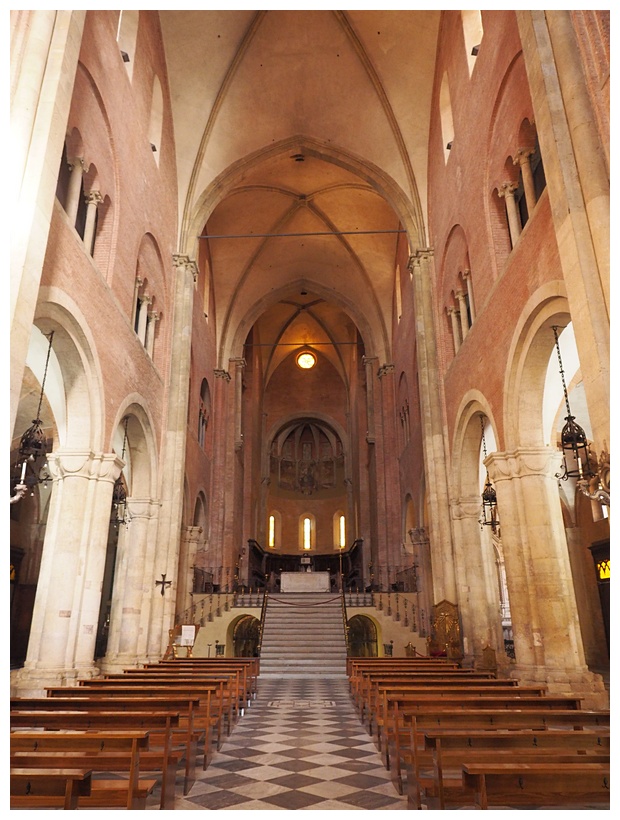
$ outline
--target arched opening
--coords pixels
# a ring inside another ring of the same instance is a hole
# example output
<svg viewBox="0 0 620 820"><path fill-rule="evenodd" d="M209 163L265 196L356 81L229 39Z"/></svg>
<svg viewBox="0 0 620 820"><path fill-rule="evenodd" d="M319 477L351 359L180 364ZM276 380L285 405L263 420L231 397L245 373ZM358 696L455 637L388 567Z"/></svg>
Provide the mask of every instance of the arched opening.
<svg viewBox="0 0 620 820"><path fill-rule="evenodd" d="M244 615L234 624L233 631L233 653L234 657L257 657L260 641L260 623L258 619L250 615Z"/></svg>
<svg viewBox="0 0 620 820"><path fill-rule="evenodd" d="M349 649L351 657L378 657L377 628L373 620L363 615L356 615L348 620L349 632Z"/></svg>

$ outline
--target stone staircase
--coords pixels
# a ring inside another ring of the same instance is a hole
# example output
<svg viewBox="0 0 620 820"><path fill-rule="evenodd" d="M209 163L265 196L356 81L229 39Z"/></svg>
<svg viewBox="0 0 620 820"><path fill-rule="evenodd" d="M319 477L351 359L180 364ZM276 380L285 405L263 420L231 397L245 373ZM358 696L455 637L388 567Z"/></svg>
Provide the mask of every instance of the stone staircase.
<svg viewBox="0 0 620 820"><path fill-rule="evenodd" d="M270 594L266 608L260 659L260 677L314 677L323 678L346 677L346 647L340 598L338 594L305 592Z"/></svg>

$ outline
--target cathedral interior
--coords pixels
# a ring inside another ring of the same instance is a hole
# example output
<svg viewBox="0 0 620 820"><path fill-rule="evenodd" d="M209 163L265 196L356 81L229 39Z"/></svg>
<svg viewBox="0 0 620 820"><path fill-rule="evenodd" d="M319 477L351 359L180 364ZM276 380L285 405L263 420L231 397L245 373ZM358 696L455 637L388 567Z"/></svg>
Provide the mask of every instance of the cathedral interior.
<svg viewBox="0 0 620 820"><path fill-rule="evenodd" d="M610 147L609 12L508 10L32 11L11 11L10 394L11 692L26 695L160 659L176 648L185 626L194 626L194 655L256 655L262 604L304 573L346 597L352 655L446 654L473 668L491 652L502 675L580 694L592 708L609 706L610 606Z"/></svg>

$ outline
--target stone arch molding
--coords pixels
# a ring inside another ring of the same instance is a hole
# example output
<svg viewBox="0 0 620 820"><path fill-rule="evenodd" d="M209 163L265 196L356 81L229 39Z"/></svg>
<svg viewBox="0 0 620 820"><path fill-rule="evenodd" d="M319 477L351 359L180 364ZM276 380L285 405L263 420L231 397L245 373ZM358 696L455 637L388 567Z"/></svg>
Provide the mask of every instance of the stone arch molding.
<svg viewBox="0 0 620 820"><path fill-rule="evenodd" d="M61 449L99 452L103 449L104 407L103 377L96 352L96 344L85 317L66 293L58 288L42 288L34 322L41 332L47 334L54 330L53 347L59 364L66 407L66 423L64 435L59 442Z"/></svg>
<svg viewBox="0 0 620 820"><path fill-rule="evenodd" d="M118 413L113 426L113 435L111 447L120 458L124 432L124 419L128 416L127 435L126 461L128 465L130 484L130 494L132 498L148 499L156 497L158 491L157 448L153 421L146 407L146 401L140 394L134 393L127 397Z"/></svg>
<svg viewBox="0 0 620 820"><path fill-rule="evenodd" d="M539 289L527 302L515 327L506 367L506 377L504 385L504 423L505 449L511 451L526 447L541 448L544 444L543 417L543 398L547 366L554 347L553 324L564 328L571 320L569 308L563 284L559 282L551 282Z"/></svg>
<svg viewBox="0 0 620 820"><path fill-rule="evenodd" d="M453 438L452 455L452 476L454 484L455 496L462 504L467 499L475 499L475 504L480 505L479 473L479 461L481 434L480 419L481 413L489 421L496 442L499 441L496 423L490 405L483 394L476 390L470 390L463 397L457 413L457 422Z"/></svg>

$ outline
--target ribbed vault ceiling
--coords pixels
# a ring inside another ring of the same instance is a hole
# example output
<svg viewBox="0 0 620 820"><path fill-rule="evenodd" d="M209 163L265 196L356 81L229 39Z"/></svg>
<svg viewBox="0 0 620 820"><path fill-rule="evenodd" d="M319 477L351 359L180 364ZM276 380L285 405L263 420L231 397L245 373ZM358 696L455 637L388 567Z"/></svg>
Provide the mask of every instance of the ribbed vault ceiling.
<svg viewBox="0 0 620 820"><path fill-rule="evenodd" d="M439 11L232 11L160 11L172 98L179 185L180 245L197 257L199 241L211 264L220 365L225 366L229 355L238 355L251 326L259 320L261 338L274 340L302 334L306 341L354 340L357 326L370 353L389 358L397 231L405 226L424 242L429 118ZM279 352L264 346L265 373L277 365ZM306 300L315 305L297 309ZM330 353L337 365L337 348Z"/></svg>

